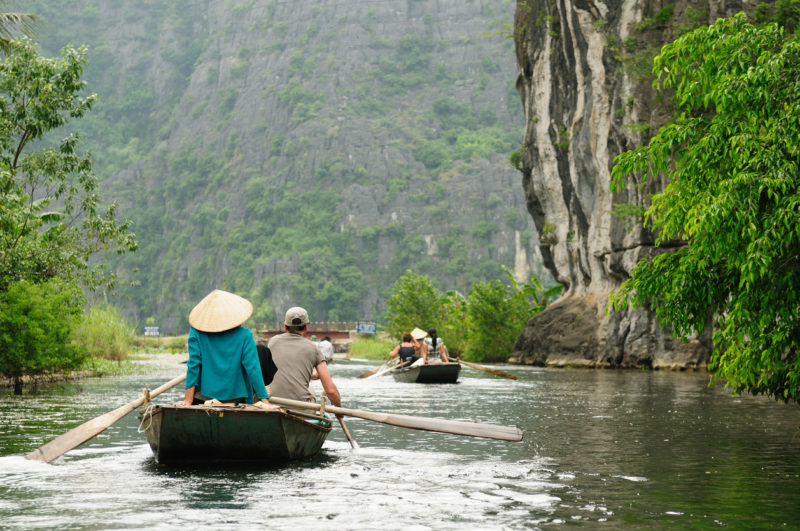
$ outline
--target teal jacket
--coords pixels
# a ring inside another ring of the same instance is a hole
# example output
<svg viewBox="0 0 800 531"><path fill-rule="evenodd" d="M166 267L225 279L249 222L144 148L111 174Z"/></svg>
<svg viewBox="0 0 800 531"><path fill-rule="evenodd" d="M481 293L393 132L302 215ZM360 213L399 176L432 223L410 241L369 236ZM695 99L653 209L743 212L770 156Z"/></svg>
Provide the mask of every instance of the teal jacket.
<svg viewBox="0 0 800 531"><path fill-rule="evenodd" d="M189 359L187 363L186 389L196 386L195 391L207 397L224 401L230 399L244 397L247 403L253 403L253 393L257 395L259 399L268 397L263 379L256 346L252 333L249 329L240 326L233 329L217 333L202 332L190 327L188 342Z"/></svg>

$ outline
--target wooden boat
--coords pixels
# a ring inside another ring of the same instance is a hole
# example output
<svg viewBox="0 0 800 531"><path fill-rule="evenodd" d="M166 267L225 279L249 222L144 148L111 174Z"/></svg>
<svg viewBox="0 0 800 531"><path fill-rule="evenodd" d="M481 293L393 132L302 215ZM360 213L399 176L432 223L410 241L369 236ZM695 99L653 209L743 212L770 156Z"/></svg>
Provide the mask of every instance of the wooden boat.
<svg viewBox="0 0 800 531"><path fill-rule="evenodd" d="M392 375L396 381L414 383L455 383L457 382L461 367L459 363L455 362L450 363L430 364L426 364L399 369L392 371Z"/></svg>
<svg viewBox="0 0 800 531"><path fill-rule="evenodd" d="M152 405L140 414L140 429L144 431L149 444L158 462L164 464L187 462L223 462L238 461L261 462L279 462L310 457L318 452L332 429L330 419L297 411L264 410L251 406L202 405L192 406L166 406Z"/></svg>

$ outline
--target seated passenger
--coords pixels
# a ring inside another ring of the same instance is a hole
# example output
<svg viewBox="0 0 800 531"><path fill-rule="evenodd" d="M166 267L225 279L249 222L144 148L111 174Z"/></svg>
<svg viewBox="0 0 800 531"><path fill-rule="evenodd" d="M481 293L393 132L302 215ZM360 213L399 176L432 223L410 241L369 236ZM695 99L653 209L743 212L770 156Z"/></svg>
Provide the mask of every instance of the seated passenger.
<svg viewBox="0 0 800 531"><path fill-rule="evenodd" d="M178 405L200 404L213 398L222 402L244 403L253 404L255 395L262 403L269 404L269 395L263 380L256 345L251 331L241 325L248 320L253 310L252 304L244 298L222 290L214 290L195 306L189 316L190 330L188 340L189 355L185 385L185 397ZM273 410L279 406L270 405Z"/></svg>
<svg viewBox="0 0 800 531"><path fill-rule="evenodd" d="M315 402L315 397L309 385L311 379L319 379L328 398L333 405L341 407L340 394L330 375L323 355L315 343L305 337L309 320L306 310L300 307L293 307L286 312L284 327L286 332L273 337L269 341L267 346L271 352L277 371L270 386L271 394L277 397L310 402Z"/></svg>
<svg viewBox="0 0 800 531"><path fill-rule="evenodd" d="M392 350L389 355L391 357L400 356L400 363L403 363L407 368L421 357L415 353L420 349L419 342L409 333L403 333L403 341Z"/></svg>
<svg viewBox="0 0 800 531"><path fill-rule="evenodd" d="M423 359L425 364L432 364L447 363L449 362L447 349L440 338L438 338L436 328L432 328L428 330L429 337L425 338L423 346Z"/></svg>

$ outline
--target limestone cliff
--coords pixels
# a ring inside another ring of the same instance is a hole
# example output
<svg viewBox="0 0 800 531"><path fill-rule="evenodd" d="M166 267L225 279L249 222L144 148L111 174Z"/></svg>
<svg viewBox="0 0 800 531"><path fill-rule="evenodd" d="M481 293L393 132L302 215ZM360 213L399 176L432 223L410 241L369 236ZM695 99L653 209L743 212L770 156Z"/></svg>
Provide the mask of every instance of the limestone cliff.
<svg viewBox="0 0 800 531"><path fill-rule="evenodd" d="M513 82L516 72L512 42L502 36L516 6L509 0L323 0L319 1L159 0L129 2L27 0L13 3L21 11L39 13L48 26L42 47L54 56L66 44L86 44L90 49L85 81L100 98L88 121L78 124L103 182L103 196L120 203L119 215L132 220L141 247L136 253L108 258L119 276L114 301L134 323L152 318L164 332L184 333L189 309L216 286L248 296L256 307L254 321L280 320L287 306L304 305L316 320L382 319L392 284L409 269L429 276L439 289L468 293L473 282L505 277L500 264L514 271L519 282L542 273L533 221L526 214L519 175L508 160L522 139L522 114Z"/></svg>
<svg viewBox="0 0 800 531"><path fill-rule="evenodd" d="M650 64L659 47L687 30L744 9L742 2L678 2L671 4L647 0L559 1L520 0L517 4L514 28L518 70L517 88L523 101L526 127L522 151L523 183L528 209L535 223L546 267L564 287L564 296L530 321L516 343L513 361L529 364L556 366L683 368L706 366L711 345L709 337L700 337L686 343L674 341L647 309L605 312L609 293L618 287L638 261L669 250L670 245L654 248L654 235L643 228L641 218L614 216L614 205L646 206L648 196L664 187L656 181L644 188L632 185L619 194L610 192L610 175L615 155L647 141L672 111L651 88Z"/></svg>

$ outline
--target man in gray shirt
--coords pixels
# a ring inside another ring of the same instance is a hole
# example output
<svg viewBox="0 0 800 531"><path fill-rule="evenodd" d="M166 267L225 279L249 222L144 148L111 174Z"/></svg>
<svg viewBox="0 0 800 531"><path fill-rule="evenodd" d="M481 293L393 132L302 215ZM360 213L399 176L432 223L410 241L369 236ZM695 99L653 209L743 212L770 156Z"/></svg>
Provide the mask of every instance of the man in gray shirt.
<svg viewBox="0 0 800 531"><path fill-rule="evenodd" d="M325 358L315 343L305 337L309 320L306 310L300 307L293 307L286 311L284 326L286 332L270 339L267 346L271 353L273 361L278 369L269 387L270 396L312 402L316 400L309 386L309 381L317 375L328 398L333 405L341 407L340 394L330 375Z"/></svg>

